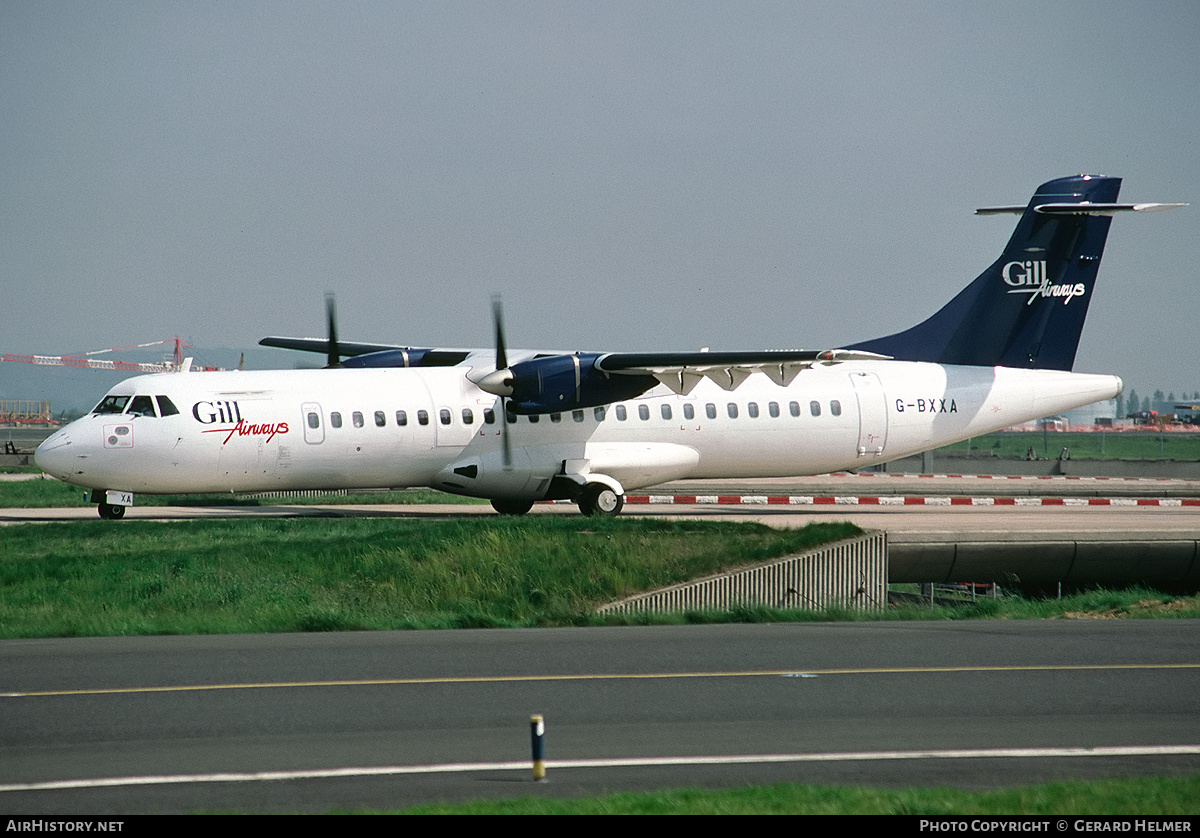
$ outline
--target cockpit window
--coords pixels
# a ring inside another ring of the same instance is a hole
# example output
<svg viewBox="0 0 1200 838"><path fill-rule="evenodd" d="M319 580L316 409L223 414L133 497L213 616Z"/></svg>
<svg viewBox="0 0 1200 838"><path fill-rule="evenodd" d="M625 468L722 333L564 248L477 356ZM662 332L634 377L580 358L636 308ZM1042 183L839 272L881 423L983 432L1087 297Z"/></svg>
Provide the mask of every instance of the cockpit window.
<svg viewBox="0 0 1200 838"><path fill-rule="evenodd" d="M164 417L179 414L178 410L170 399L163 395L157 395L156 398L158 405L160 416Z"/></svg>
<svg viewBox="0 0 1200 838"><path fill-rule="evenodd" d="M125 408L131 397L128 395L109 395L104 398L101 403L94 408L93 413L98 414L120 414L124 412Z"/></svg>
<svg viewBox="0 0 1200 838"><path fill-rule="evenodd" d="M134 397L129 407L127 412L134 416L147 416L152 418L156 417L153 402L150 396L143 395L139 395Z"/></svg>

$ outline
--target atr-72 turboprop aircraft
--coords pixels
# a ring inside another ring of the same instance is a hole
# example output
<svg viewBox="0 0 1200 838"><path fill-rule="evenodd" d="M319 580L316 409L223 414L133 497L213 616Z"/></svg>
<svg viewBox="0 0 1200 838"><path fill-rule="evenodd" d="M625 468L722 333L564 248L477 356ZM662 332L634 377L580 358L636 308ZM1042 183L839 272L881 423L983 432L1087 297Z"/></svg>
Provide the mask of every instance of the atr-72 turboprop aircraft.
<svg viewBox="0 0 1200 838"><path fill-rule="evenodd" d="M1119 178L1079 175L1050 181L1040 187L1027 205L978 210L1021 215L1000 258L927 321L894 335L823 351L600 353L506 352L498 304L495 350L457 350L338 343L331 309L327 339L265 338L264 345L328 353L329 367L318 370L169 373L133 377L115 386L90 414L50 436L36 451L37 465L55 478L90 489L102 518L120 518L136 494L424 486L489 499L500 513L523 514L538 499L572 499L585 514L617 514L627 490L684 478L797 476L866 467L1118 395L1123 387L1119 377L1070 373L1111 220L1116 212L1172 208L1183 204L1119 204Z"/></svg>

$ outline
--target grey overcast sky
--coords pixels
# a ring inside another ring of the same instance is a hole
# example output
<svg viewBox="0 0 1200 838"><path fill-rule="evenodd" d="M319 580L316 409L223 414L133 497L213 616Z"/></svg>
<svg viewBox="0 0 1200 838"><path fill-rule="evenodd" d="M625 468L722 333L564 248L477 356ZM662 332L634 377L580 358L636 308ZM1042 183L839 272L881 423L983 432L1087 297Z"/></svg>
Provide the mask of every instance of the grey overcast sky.
<svg viewBox="0 0 1200 838"><path fill-rule="evenodd" d="M1075 369L1120 374L1139 391L1200 389L1195 338L1200 307L1200 2L753 2L302 2L3 0L0 17L0 351L63 354L180 335L198 348L249 348L267 334L321 335L324 291L337 292L343 338L417 345L476 346L491 343L489 295L504 294L510 346L568 349L823 348L897 331L933 312L998 256L1015 219L973 217L974 207L1025 202L1043 180L1083 172L1123 176L1123 199L1195 202L1189 209L1115 219ZM294 354L277 351L278 366L294 365Z"/></svg>

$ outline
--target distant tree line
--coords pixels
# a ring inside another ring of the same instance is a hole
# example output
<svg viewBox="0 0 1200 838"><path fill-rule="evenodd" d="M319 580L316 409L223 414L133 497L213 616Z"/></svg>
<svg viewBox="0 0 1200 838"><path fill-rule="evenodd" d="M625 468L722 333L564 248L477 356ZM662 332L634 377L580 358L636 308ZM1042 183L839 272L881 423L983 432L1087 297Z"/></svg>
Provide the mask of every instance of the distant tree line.
<svg viewBox="0 0 1200 838"><path fill-rule="evenodd" d="M1118 417L1123 417L1136 412L1153 410L1162 413L1171 413L1188 412L1176 410L1175 405L1181 403L1200 404L1200 391L1195 391L1189 396L1186 390L1181 391L1181 395L1177 398L1174 392L1164 393L1161 389L1155 390L1152 396L1139 397L1135 389L1130 388L1128 392L1117 397L1116 404L1116 412Z"/></svg>

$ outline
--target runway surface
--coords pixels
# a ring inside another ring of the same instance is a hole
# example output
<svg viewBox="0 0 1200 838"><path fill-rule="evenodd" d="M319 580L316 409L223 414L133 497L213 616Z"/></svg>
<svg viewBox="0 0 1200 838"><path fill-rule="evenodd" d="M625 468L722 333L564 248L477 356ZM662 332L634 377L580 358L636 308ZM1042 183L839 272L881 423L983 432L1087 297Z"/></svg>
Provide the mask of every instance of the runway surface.
<svg viewBox="0 0 1200 838"><path fill-rule="evenodd" d="M994 787L1054 778L1190 773L1200 770L1200 621L1157 620L785 625L362 633L258 636L26 640L0 642L0 809L15 814L179 812L192 810L297 811L396 807L419 802L542 795L568 796L675 786L730 787L767 782ZM546 716L549 782L530 782L528 720L532 712ZM309 772L265 779L255 772Z"/></svg>
<svg viewBox="0 0 1200 838"><path fill-rule="evenodd" d="M640 500L700 497L710 502L697 503L630 502L623 515L682 515L754 520L781 526L799 526L834 515L866 526L898 531L944 525L965 532L975 532L980 524L1007 531L1028 524L1112 531L1131 526L1139 530L1200 533L1200 480L1137 478L1014 477L839 473L811 477L738 480L683 480L630 494ZM127 510L126 519L171 519L218 516L358 515L362 516L494 514L488 504L380 505L289 505L287 499L262 499L258 507L170 507L135 505ZM0 509L0 523L95 518L96 508ZM578 514L573 503L535 504L534 514ZM815 503L793 504L770 502L795 497L820 499ZM718 498L740 499L740 503L717 503ZM920 499L920 504L903 502Z"/></svg>
<svg viewBox="0 0 1200 838"><path fill-rule="evenodd" d="M1067 531L1121 532L1127 530L1200 534L1200 508L1151 506L1102 507L1074 506L954 506L948 504L854 506L837 504L804 506L742 504L630 505L622 512L622 516L652 516L754 521L775 526L801 526L818 520L850 520L863 527L899 532L928 530L931 526L938 531L979 532L981 528L1005 533L1028 527ZM370 504L288 505L283 500L277 505L249 506L130 506L124 520L176 520L213 517L443 517L449 515L495 515L487 504ZM96 520L96 509L89 507L65 508L0 508L0 524L52 521ZM536 504L531 514L579 514L574 504Z"/></svg>

